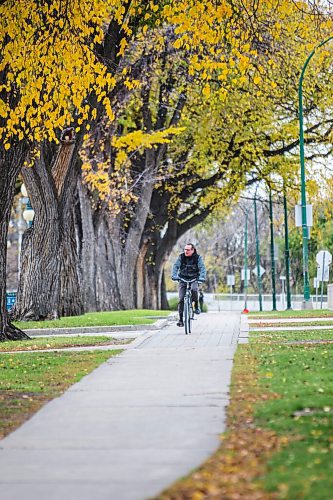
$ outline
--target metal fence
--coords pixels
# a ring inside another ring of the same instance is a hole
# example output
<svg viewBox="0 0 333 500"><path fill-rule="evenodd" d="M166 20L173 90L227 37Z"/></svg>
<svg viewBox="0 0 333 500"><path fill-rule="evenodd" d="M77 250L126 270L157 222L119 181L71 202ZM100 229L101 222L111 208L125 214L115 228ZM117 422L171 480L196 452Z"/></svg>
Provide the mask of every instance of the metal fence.
<svg viewBox="0 0 333 500"><path fill-rule="evenodd" d="M204 301L207 305L209 311L230 310L240 311L244 309L245 299L244 294L220 294L204 293ZM323 295L323 299L321 303L321 296L311 295L310 299L313 309L327 308L327 295ZM247 308L251 311L259 311L259 298L258 294L247 294ZM262 294L262 304L264 312L272 310L272 295L266 294ZM291 301L292 309L302 309L303 295L291 295ZM286 294L276 294L276 306L278 310L282 310L286 309ZM177 292L167 292L168 299L174 297L178 297Z"/></svg>

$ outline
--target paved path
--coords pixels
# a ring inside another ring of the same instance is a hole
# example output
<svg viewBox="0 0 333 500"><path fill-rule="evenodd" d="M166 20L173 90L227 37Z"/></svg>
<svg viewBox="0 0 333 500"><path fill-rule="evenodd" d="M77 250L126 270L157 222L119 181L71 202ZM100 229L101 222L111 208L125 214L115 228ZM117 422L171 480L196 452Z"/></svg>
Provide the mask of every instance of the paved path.
<svg viewBox="0 0 333 500"><path fill-rule="evenodd" d="M149 332L133 343L131 348L101 366L69 389L65 394L46 405L32 418L16 431L0 442L0 497L7 500L143 500L155 495L205 460L219 446L219 434L224 431L224 414L228 399L228 387L233 357L240 329L240 313L203 313L195 323L193 335L185 336L182 329L172 325L156 333Z"/></svg>

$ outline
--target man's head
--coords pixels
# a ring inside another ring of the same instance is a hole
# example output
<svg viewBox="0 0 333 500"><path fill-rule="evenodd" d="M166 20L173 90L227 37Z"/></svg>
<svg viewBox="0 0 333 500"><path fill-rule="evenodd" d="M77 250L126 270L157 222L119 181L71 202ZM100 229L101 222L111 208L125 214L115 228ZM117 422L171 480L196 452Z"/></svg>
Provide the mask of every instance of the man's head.
<svg viewBox="0 0 333 500"><path fill-rule="evenodd" d="M196 250L193 244L191 243L187 243L184 248L184 253L186 257L191 257L196 251Z"/></svg>

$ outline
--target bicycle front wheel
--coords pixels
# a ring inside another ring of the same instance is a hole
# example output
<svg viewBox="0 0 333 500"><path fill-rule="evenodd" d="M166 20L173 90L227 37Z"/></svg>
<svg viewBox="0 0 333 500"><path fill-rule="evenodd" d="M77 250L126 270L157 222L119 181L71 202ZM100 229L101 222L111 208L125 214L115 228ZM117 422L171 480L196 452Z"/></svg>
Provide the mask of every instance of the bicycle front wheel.
<svg viewBox="0 0 333 500"><path fill-rule="evenodd" d="M185 334L187 334L191 333L191 314L190 305L188 300L185 300L184 307L184 318Z"/></svg>

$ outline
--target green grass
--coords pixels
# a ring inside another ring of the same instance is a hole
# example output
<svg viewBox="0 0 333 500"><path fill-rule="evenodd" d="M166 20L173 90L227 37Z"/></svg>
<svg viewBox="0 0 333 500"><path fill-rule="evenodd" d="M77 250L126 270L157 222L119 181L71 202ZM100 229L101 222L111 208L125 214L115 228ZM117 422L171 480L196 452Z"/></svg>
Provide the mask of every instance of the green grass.
<svg viewBox="0 0 333 500"><path fill-rule="evenodd" d="M57 328L84 327L124 325L128 325L151 324L161 317L165 317L169 315L171 311L135 310L127 310L125 311L119 311L101 312L89 313L79 316L64 317L57 320L14 322L17 327L23 330L30 329Z"/></svg>
<svg viewBox="0 0 333 500"><path fill-rule="evenodd" d="M303 322L302 321L286 323L287 322L280 323L276 322L272 323L251 323L250 326L251 328L260 327L269 327L267 326L274 327L288 327L288 326L292 327L313 326L333 326L333 319L332 317L332 321L328 320L324 321L322 320Z"/></svg>
<svg viewBox="0 0 333 500"><path fill-rule="evenodd" d="M116 339L106 336L86 336L64 337L56 336L58 337L36 338L30 340L18 341L8 341L0 343L0 352L11 351L26 351L42 349L64 348L68 347L87 346L114 344L124 344L129 342L129 340L123 339Z"/></svg>
<svg viewBox="0 0 333 500"><path fill-rule="evenodd" d="M6 435L20 425L48 401L59 395L71 385L79 380L113 355L122 351L89 351L91 352L32 353L28 355L23 353L7 354L0 354L0 368L1 372L0 385L0 437Z"/></svg>
<svg viewBox="0 0 333 500"><path fill-rule="evenodd" d="M333 329L331 330L308 330L304 331L300 330L288 331L289 330L283 331L251 331L250 342L255 342L259 341L264 342L283 342L287 341L318 340L333 340Z"/></svg>
<svg viewBox="0 0 333 500"><path fill-rule="evenodd" d="M311 332L277 332L267 337L267 333L251 335L251 342L249 346L258 362L260 382L263 392L277 393L278 397L256 405L256 425L274 430L278 435L287 436L291 441L282 450L271 457L267 465L267 471L261 479L265 489L270 492L278 492L278 498L291 499L323 500L330 498L333 485L333 374L332 370L333 356L333 344L308 344L302 345L292 344L288 345L275 341L321 339L327 332L315 331ZM297 413L307 408L311 411L305 415ZM255 342L260 339L266 342Z"/></svg>
<svg viewBox="0 0 333 500"><path fill-rule="evenodd" d="M297 310L279 311L249 312L248 315L250 319L256 319L263 318L261 319L280 318L286 318L290 317L294 318L309 317L333 317L333 311L326 309L319 309L317 310Z"/></svg>

